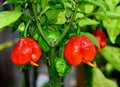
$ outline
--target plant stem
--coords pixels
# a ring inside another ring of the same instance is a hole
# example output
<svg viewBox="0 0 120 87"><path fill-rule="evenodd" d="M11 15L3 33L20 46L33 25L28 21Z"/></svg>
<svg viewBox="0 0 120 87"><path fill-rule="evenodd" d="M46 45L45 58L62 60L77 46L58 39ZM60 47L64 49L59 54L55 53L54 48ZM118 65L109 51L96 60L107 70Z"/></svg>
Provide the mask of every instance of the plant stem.
<svg viewBox="0 0 120 87"><path fill-rule="evenodd" d="M49 71L50 77L50 82L52 86L53 87L55 87L56 82L58 82L56 77L55 74L54 59L55 59L55 48L51 48L50 59L50 71L49 69L50 73Z"/></svg>
<svg viewBox="0 0 120 87"><path fill-rule="evenodd" d="M36 86L37 74L37 67L33 67L34 73L33 71L34 78L33 83L33 87L37 87Z"/></svg>
<svg viewBox="0 0 120 87"><path fill-rule="evenodd" d="M64 37L67 33L70 28L70 27L74 20L77 13L78 8L79 4L76 4L75 11L71 17L70 21L64 30L64 31L61 36L60 39L57 40L56 44L57 46Z"/></svg>
<svg viewBox="0 0 120 87"><path fill-rule="evenodd" d="M51 48L50 59L50 64L49 69L50 79L50 83L52 87L59 87L59 83L55 73L56 73L55 68L55 64L54 66L55 62L54 64L55 56L55 47L53 47Z"/></svg>
<svg viewBox="0 0 120 87"><path fill-rule="evenodd" d="M28 21L25 27L24 32L24 37L27 37L27 30L31 21L32 20L28 20Z"/></svg>
<svg viewBox="0 0 120 87"><path fill-rule="evenodd" d="M41 27L37 16L36 7L34 2L32 2L32 6L33 14L34 15L37 26L41 35L50 47L50 43L49 42L44 35L43 30L42 32L42 27Z"/></svg>
<svg viewBox="0 0 120 87"><path fill-rule="evenodd" d="M24 83L23 87L30 87L29 80L29 70L25 70L23 71L24 77Z"/></svg>

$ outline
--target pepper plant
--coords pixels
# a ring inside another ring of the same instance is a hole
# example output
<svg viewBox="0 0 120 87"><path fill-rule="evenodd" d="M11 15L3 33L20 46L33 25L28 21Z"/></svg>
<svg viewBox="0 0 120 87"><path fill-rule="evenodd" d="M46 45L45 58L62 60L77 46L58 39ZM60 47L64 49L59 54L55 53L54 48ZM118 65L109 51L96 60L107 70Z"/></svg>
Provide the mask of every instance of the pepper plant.
<svg viewBox="0 0 120 87"><path fill-rule="evenodd" d="M119 27L120 21L120 0L6 0L0 7L10 4L14 8L10 11L4 11L0 12L0 31L7 29L4 27L10 27L12 34L16 31L20 32L20 36L19 40L13 49L11 53L11 60L18 68L22 70L25 75L25 83L26 81L25 87L28 87L28 81L26 72L30 67L36 67L40 66L36 63L42 59L47 66L49 74L49 82L44 87L61 87L64 85L64 81L61 79L71 72L72 66L78 66L84 63L85 67L85 70L87 78L87 87L119 87L115 83L110 80L103 75L101 69L97 67L97 62L96 56L100 58L99 54L116 70L120 71L120 53L119 55L120 49L118 46L120 45L119 39L116 40L116 38L119 38L120 30L120 25ZM5 46L2 43L1 46ZM111 50L115 50L112 53Z"/></svg>

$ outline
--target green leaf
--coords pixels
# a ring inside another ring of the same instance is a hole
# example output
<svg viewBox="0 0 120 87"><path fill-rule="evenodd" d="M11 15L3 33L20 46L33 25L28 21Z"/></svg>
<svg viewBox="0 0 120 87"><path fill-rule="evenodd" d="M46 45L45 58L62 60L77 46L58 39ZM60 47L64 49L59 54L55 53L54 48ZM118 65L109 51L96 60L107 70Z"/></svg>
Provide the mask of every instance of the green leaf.
<svg viewBox="0 0 120 87"><path fill-rule="evenodd" d="M112 18L117 19L119 18L120 20L120 14L119 16L120 13L107 11L106 13L102 12L97 12L93 14L97 15L95 16L102 19L100 20L102 20L106 18L110 18L114 19Z"/></svg>
<svg viewBox="0 0 120 87"><path fill-rule="evenodd" d="M1 28L5 27L18 20L18 19L21 15L22 13L21 12L11 11L3 11L5 12L0 12L0 19L1 17L0 22L0 31L4 29Z"/></svg>
<svg viewBox="0 0 120 87"><path fill-rule="evenodd" d="M43 10L49 7L49 1L51 0L36 0L40 3L40 7L41 6Z"/></svg>
<svg viewBox="0 0 120 87"><path fill-rule="evenodd" d="M106 12L108 8L106 4L103 0L83 0L84 3L84 1L87 2L92 3L94 5L98 6L102 8L104 12Z"/></svg>
<svg viewBox="0 0 120 87"><path fill-rule="evenodd" d="M83 15L82 13L78 12L75 17L75 21L76 20L80 18L83 18L84 17L84 13Z"/></svg>
<svg viewBox="0 0 120 87"><path fill-rule="evenodd" d="M81 32L81 35L84 35L90 38L91 41L99 48L100 48L98 41L95 36L89 33L87 33Z"/></svg>
<svg viewBox="0 0 120 87"><path fill-rule="evenodd" d="M87 4L83 6L85 6L85 13L89 14L93 12L95 7L94 5Z"/></svg>
<svg viewBox="0 0 120 87"><path fill-rule="evenodd" d="M65 11L62 12L62 11L58 14L57 19L57 20L55 24L64 24L66 21L65 15Z"/></svg>
<svg viewBox="0 0 120 87"><path fill-rule="evenodd" d="M58 16L62 14L60 13L61 11L62 10L55 9L50 9L46 11L46 15L50 23L56 23L58 21L58 24L60 20L58 17L60 17ZM58 19L57 21L57 17ZM64 19L64 18L63 17L63 19Z"/></svg>
<svg viewBox="0 0 120 87"><path fill-rule="evenodd" d="M71 17L70 16L72 13L72 9L68 8L65 9L66 13L65 16L67 17Z"/></svg>
<svg viewBox="0 0 120 87"><path fill-rule="evenodd" d="M83 19L79 19L78 22L79 26L84 27L82 26L91 25L98 25L100 23L95 20L88 18L81 18Z"/></svg>
<svg viewBox="0 0 120 87"><path fill-rule="evenodd" d="M109 36L112 43L115 43L116 38L120 33L120 25L119 27L120 23L120 19L114 19L106 18L103 20L103 24L107 31L108 35Z"/></svg>
<svg viewBox="0 0 120 87"><path fill-rule="evenodd" d="M106 14L107 17L112 18L120 18L120 17L119 13L115 12L109 12L109 10Z"/></svg>
<svg viewBox="0 0 120 87"><path fill-rule="evenodd" d="M111 46L107 46L103 49L102 49L99 51L102 56L113 66L113 68L119 71L120 71L120 65L119 67L120 63L120 48L115 47Z"/></svg>
<svg viewBox="0 0 120 87"><path fill-rule="evenodd" d="M84 13L89 14L93 12L94 11L95 5L88 3L84 4L82 4L79 6L79 10Z"/></svg>
<svg viewBox="0 0 120 87"><path fill-rule="evenodd" d="M120 1L120 0L105 0L106 3L109 7L110 11L114 11L116 7L116 6Z"/></svg>
<svg viewBox="0 0 120 87"><path fill-rule="evenodd" d="M119 14L120 14L120 5L116 7L115 12Z"/></svg>
<svg viewBox="0 0 120 87"><path fill-rule="evenodd" d="M103 24L103 25L106 29L109 37L112 43L114 44L117 36L120 34L120 25L119 27L120 23L120 14L119 16L120 12L120 6L117 6L115 10L113 11L115 12L111 11L107 11L106 13L102 12L95 13L96 17L100 20L102 20Z"/></svg>
<svg viewBox="0 0 120 87"><path fill-rule="evenodd" d="M106 78L98 68L92 68L92 86L90 87L118 87L114 82Z"/></svg>

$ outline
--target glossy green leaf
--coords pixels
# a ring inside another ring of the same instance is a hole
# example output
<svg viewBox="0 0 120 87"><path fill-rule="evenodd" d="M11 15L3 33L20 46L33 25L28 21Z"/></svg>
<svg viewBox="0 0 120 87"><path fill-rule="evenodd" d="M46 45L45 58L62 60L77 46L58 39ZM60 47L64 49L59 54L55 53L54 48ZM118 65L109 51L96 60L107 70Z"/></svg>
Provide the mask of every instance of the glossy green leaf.
<svg viewBox="0 0 120 87"><path fill-rule="evenodd" d="M78 22L79 26L84 27L82 26L91 25L98 25L100 23L98 21L90 19L91 18L81 18L83 19L79 19Z"/></svg>
<svg viewBox="0 0 120 87"><path fill-rule="evenodd" d="M11 11L3 11L5 12L0 12L0 31L3 30L2 28L7 26L16 21L17 19L18 21L18 19L21 15L22 13L21 12Z"/></svg>
<svg viewBox="0 0 120 87"><path fill-rule="evenodd" d="M111 46L107 46L103 49L102 49L99 51L102 56L113 66L113 68L119 71L120 71L120 65L119 67L120 63L120 48Z"/></svg>
<svg viewBox="0 0 120 87"><path fill-rule="evenodd" d="M112 81L110 79L107 79L98 68L92 68L92 86L91 87L119 87ZM90 86L89 87L90 87Z"/></svg>

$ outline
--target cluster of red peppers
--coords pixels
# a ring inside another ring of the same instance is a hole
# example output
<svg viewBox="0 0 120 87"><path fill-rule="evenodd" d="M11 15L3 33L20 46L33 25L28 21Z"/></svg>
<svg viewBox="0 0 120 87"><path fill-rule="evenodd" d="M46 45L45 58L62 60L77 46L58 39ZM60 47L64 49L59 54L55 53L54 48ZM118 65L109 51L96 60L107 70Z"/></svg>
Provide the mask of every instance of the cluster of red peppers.
<svg viewBox="0 0 120 87"><path fill-rule="evenodd" d="M90 62L94 60L96 53L97 55L98 49L96 45L95 47L95 45L87 36L84 35L80 36L75 36L70 39L66 45L64 49L64 56L67 62L65 62L63 58L61 59L57 59L56 62L56 68L60 75L61 76L65 75L64 74L63 70L64 71L66 72L70 71L65 67L70 67L67 64L67 63L71 65L76 66L82 63L85 63L91 66L95 66ZM11 59L14 64L19 65L25 65L29 63L35 66L39 66L38 65L37 63L40 58L42 54L42 50L48 52L49 52L50 48L48 47L47 47L48 49L44 48L46 47L40 47L43 45L48 45L46 44L40 44L43 42L42 37L39 37L38 40L38 44L34 39L27 37L29 38L21 38L16 45L12 51L11 55ZM104 48L106 45L106 37L105 33L101 30L96 29L93 33L93 34L96 38L97 39L100 46L100 48ZM48 39L53 38L51 39L55 40L53 37L55 36L51 36L49 37L48 38ZM60 71L59 69L60 65L62 65L62 69ZM61 61L63 62L58 62ZM67 71L65 71L66 69Z"/></svg>
<svg viewBox="0 0 120 87"><path fill-rule="evenodd" d="M98 47L94 45L94 44L87 36L81 35L83 36L76 36L71 38L68 42L66 46L64 51L64 55L68 63L74 66L78 65L82 63L85 63L91 66L95 66L91 63L95 57L96 54L98 50ZM106 37L105 33L101 30L98 30L98 29L94 31L93 34L96 38L97 39L100 46L100 48L104 48L106 45Z"/></svg>

